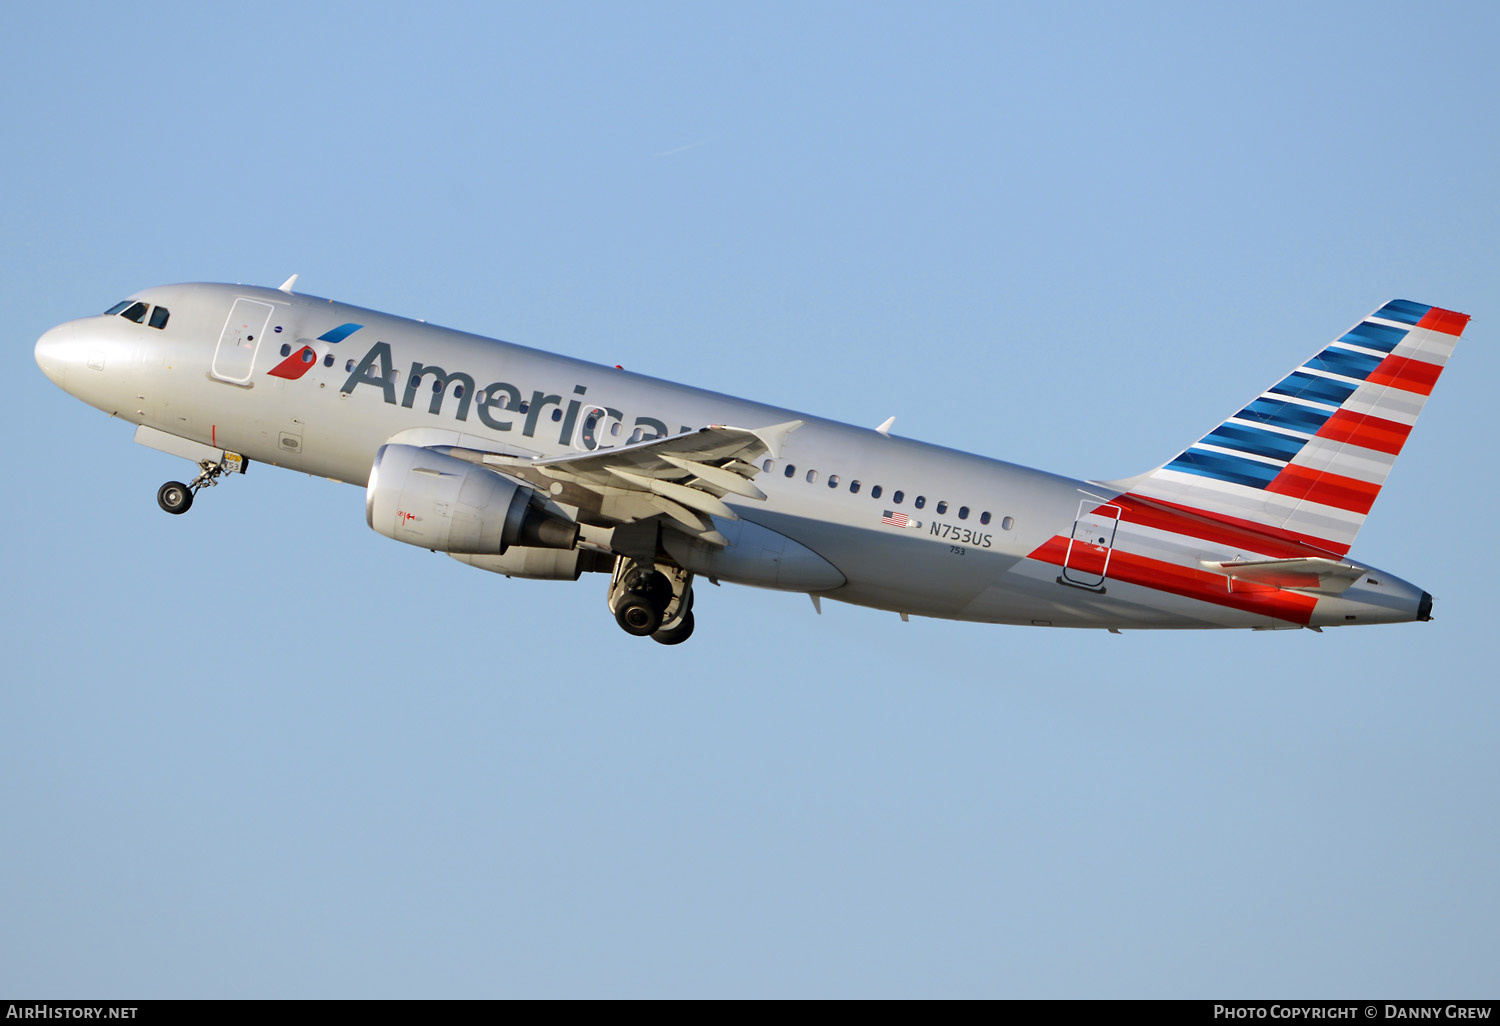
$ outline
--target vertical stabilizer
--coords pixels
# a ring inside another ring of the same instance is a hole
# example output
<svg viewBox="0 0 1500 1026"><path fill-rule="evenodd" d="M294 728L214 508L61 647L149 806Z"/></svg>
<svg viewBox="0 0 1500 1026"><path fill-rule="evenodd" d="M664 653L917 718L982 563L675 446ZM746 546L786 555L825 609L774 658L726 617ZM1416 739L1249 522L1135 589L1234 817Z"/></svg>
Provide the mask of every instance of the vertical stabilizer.
<svg viewBox="0 0 1500 1026"><path fill-rule="evenodd" d="M1467 315L1404 300L1393 300L1369 315L1167 464L1149 473L1121 482L1132 496L1273 534L1342 555L1348 550L1469 319Z"/></svg>

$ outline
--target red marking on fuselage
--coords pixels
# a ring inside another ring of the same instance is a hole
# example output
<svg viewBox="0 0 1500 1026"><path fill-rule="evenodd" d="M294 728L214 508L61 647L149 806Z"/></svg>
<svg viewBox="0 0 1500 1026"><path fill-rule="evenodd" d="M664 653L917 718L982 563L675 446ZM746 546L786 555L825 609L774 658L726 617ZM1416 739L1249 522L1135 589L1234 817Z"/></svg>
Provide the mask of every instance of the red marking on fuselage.
<svg viewBox="0 0 1500 1026"><path fill-rule="evenodd" d="M312 347L304 346L283 360L269 371L268 375L291 380L300 379L316 363L316 359L305 359L305 354L313 353Z"/></svg>
<svg viewBox="0 0 1500 1026"><path fill-rule="evenodd" d="M1222 574L1172 563L1117 549L1109 562L1109 579L1303 625L1309 624L1317 602L1317 597L1281 590L1273 586L1231 580ZM1030 558L1061 567L1065 562L1069 539L1058 534L1031 553Z"/></svg>
<svg viewBox="0 0 1500 1026"><path fill-rule="evenodd" d="M1317 597L1282 591L1278 584L1288 587L1316 585L1316 575L1289 574L1269 582L1234 581L1223 574L1137 554L1117 545L1113 550L1074 541L1070 556L1068 537L1057 535L1029 554L1033 559L1101 576L1105 574L1111 579L1306 625L1317 603ZM1119 506L1121 522L1163 531L1243 552L1281 558L1344 556L1349 546L1221 514L1125 493L1100 506Z"/></svg>
<svg viewBox="0 0 1500 1026"><path fill-rule="evenodd" d="M1231 580L1223 574L1182 565L1116 549L1110 561L1110 579L1211 603L1305 625L1313 620L1313 611L1318 606L1316 597L1243 580ZM1032 558L1061 567L1068 552L1068 538L1057 534L1030 554Z"/></svg>

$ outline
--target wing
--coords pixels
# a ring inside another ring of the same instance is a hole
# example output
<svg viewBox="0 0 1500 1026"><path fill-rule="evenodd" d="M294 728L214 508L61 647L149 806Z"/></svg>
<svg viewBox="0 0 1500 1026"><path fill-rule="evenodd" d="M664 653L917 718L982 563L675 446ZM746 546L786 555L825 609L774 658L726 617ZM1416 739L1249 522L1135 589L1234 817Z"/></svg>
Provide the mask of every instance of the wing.
<svg viewBox="0 0 1500 1026"><path fill-rule="evenodd" d="M732 495L760 502L766 495L752 483L764 456L777 457L787 436L804 422L793 421L755 430L724 426L708 426L697 430L628 445L554 457L527 458L458 447L438 447L449 454L526 481L559 502L579 508L582 519L618 525L663 516L665 524L714 545L726 545L726 539L714 527L710 518L740 519L724 498Z"/></svg>

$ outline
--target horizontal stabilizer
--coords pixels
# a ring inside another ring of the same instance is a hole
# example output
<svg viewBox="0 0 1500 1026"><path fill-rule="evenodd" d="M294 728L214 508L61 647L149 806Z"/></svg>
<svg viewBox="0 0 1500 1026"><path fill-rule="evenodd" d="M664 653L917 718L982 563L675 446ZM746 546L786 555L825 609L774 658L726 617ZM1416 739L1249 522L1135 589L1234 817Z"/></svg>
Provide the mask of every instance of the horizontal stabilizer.
<svg viewBox="0 0 1500 1026"><path fill-rule="evenodd" d="M1240 561L1201 561L1206 568L1224 573L1233 580L1270 587L1329 595L1340 595L1368 572L1364 567L1319 557L1283 559Z"/></svg>

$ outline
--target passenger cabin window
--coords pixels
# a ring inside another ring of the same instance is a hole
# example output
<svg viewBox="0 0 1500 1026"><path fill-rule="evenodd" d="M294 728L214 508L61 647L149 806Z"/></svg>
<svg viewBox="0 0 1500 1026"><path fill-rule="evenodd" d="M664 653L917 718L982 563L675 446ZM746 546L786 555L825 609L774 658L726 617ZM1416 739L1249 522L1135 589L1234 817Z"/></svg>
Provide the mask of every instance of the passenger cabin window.
<svg viewBox="0 0 1500 1026"><path fill-rule="evenodd" d="M872 498L878 499L881 497L883 489L881 485L876 485L871 488L870 494Z"/></svg>
<svg viewBox="0 0 1500 1026"><path fill-rule="evenodd" d="M169 318L169 311L164 307L160 306L156 306L151 312L149 319L149 326L159 330L165 328Z"/></svg>
<svg viewBox="0 0 1500 1026"><path fill-rule="evenodd" d="M892 500L893 504L899 504L903 502L904 498L904 491L898 490L893 493Z"/></svg>
<svg viewBox="0 0 1500 1026"><path fill-rule="evenodd" d="M991 516L990 512L986 511L981 514L980 523L987 526L991 520Z"/></svg>
<svg viewBox="0 0 1500 1026"><path fill-rule="evenodd" d="M915 507L919 509L924 508L925 504L925 496L918 495L914 501Z"/></svg>
<svg viewBox="0 0 1500 1026"><path fill-rule="evenodd" d="M1007 516L1002 519L1001 526L1003 530L1010 531L1014 525L1014 520L1012 516Z"/></svg>
<svg viewBox="0 0 1500 1026"><path fill-rule="evenodd" d="M830 488L837 488L839 484L839 479L838 475L835 474L829 475L827 483Z"/></svg>
<svg viewBox="0 0 1500 1026"><path fill-rule="evenodd" d="M143 302L136 302L121 312L120 316L137 323L143 323L149 306Z"/></svg>
<svg viewBox="0 0 1500 1026"><path fill-rule="evenodd" d="M806 477L807 483L816 483L818 472L814 469L807 471Z"/></svg>
<svg viewBox="0 0 1500 1026"><path fill-rule="evenodd" d="M960 507L958 515L959 519L964 520L968 518L970 510L967 506Z"/></svg>
<svg viewBox="0 0 1500 1026"><path fill-rule="evenodd" d="M948 505L946 501L939 501L936 506L936 513L940 515L946 514Z"/></svg>
<svg viewBox="0 0 1500 1026"><path fill-rule="evenodd" d="M767 473L771 472L774 466L774 461L770 459L763 460L762 470Z"/></svg>
<svg viewBox="0 0 1500 1026"><path fill-rule="evenodd" d="M857 494L861 488L861 482L857 479L851 481L849 488L851 494Z"/></svg>
<svg viewBox="0 0 1500 1026"><path fill-rule="evenodd" d="M795 474L795 466L791 464L787 464L784 471L784 476L791 479Z"/></svg>

